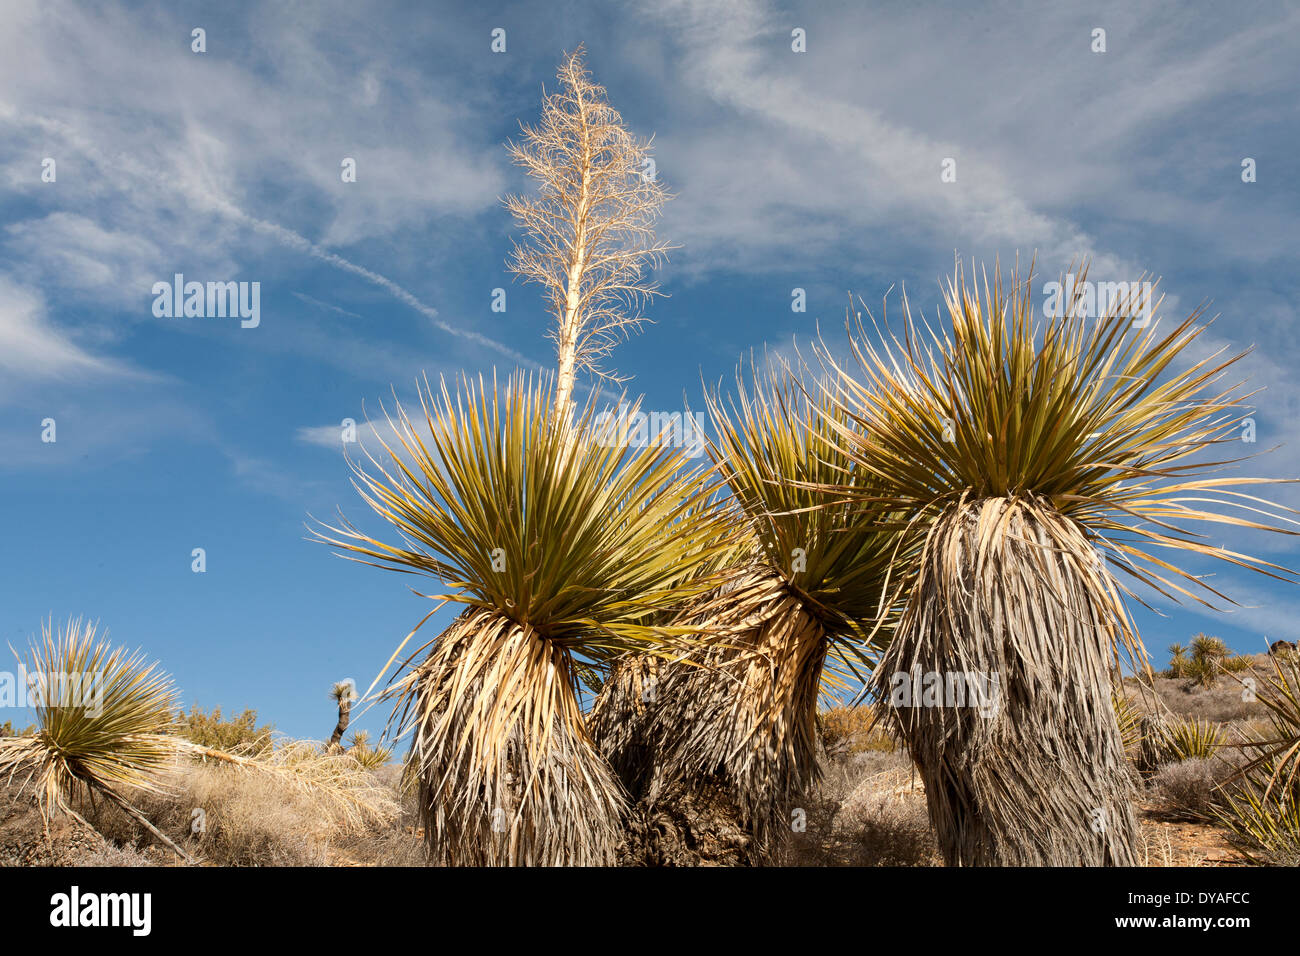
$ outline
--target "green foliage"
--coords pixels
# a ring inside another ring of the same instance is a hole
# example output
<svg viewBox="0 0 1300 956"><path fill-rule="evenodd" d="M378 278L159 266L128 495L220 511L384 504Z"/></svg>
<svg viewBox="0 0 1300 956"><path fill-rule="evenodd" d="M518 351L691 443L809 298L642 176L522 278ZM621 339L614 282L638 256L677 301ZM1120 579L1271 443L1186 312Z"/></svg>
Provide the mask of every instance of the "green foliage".
<svg viewBox="0 0 1300 956"><path fill-rule="evenodd" d="M37 729L36 725L29 725L21 730L16 730L12 725L10 721L6 720L3 724L0 724L0 738L5 737L24 737L34 735Z"/></svg>
<svg viewBox="0 0 1300 956"><path fill-rule="evenodd" d="M1173 762L1195 759L1208 759L1214 756L1223 744L1222 733L1218 725L1211 721L1196 718L1175 724L1166 731L1165 746L1169 760Z"/></svg>
<svg viewBox="0 0 1300 956"><path fill-rule="evenodd" d="M1190 641L1190 658L1187 654L1188 649L1177 643L1170 645L1171 662L1164 676L1176 679L1187 679L1193 687L1212 688L1224 672L1237 673L1247 670L1253 665L1250 658L1237 655L1231 655L1226 645L1220 638L1199 633Z"/></svg>
<svg viewBox="0 0 1300 956"><path fill-rule="evenodd" d="M369 733L365 731L357 731L353 736L352 741L346 752L351 756L363 767L369 770L378 769L391 761L394 751L394 747L371 747Z"/></svg>
<svg viewBox="0 0 1300 956"><path fill-rule="evenodd" d="M1242 749L1252 757L1243 767L1225 793L1225 805L1217 816L1252 852L1257 861L1292 866L1300 865L1300 659L1294 654L1272 659L1275 673L1258 688L1258 700L1268 712L1269 725L1246 741Z"/></svg>
<svg viewBox="0 0 1300 956"><path fill-rule="evenodd" d="M1142 715L1126 695L1121 690L1117 690L1112 693L1112 701L1125 752L1131 755L1135 754L1141 743L1142 737Z"/></svg>
<svg viewBox="0 0 1300 956"><path fill-rule="evenodd" d="M398 545L367 536L345 520L341 528L321 524L314 536L374 566L437 577L448 590L435 597L480 609L523 626L601 669L618 652L651 650L664 640L649 618L707 588L694 578L701 565L731 546L725 514L701 505L706 478L681 449L637 449L598 421L599 397L595 396L575 426L558 427L553 421L554 390L548 382L515 375L503 386L465 378L454 395L445 380L436 392L426 380L420 389L421 411L413 419L400 405L389 422L397 438L382 445L387 464L351 462L361 497L402 535ZM640 410L634 402L628 419Z"/></svg>
<svg viewBox="0 0 1300 956"><path fill-rule="evenodd" d="M40 640L33 644L25 661L19 658L40 691L35 707L38 729L34 736L0 739L0 775L16 777L35 787L43 816L48 820L55 810L70 811L69 799L88 788L111 797L120 789L159 790L158 778L175 757L175 692L171 679L154 664L146 663L142 653L114 647L96 636L96 625L76 619L57 630L44 624Z"/></svg>
<svg viewBox="0 0 1300 956"><path fill-rule="evenodd" d="M269 725L258 726L256 710L247 708L236 716L228 720L224 718L220 706L208 712L194 704L188 714L180 718L177 732L194 743L217 750L264 753L272 748L273 727Z"/></svg>

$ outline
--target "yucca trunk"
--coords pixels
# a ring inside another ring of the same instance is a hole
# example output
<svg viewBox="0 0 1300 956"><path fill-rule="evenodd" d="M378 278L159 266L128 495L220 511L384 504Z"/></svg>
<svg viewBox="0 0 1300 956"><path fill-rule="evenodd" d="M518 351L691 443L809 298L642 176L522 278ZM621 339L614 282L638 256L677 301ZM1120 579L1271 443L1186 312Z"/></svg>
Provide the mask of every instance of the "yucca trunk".
<svg viewBox="0 0 1300 956"><path fill-rule="evenodd" d="M493 610L473 609L462 614L437 641L415 676L415 733L412 750L419 778L420 811L432 863L445 865L611 865L614 861L627 804L610 767L588 737L576 696L570 652Z"/></svg>
<svg viewBox="0 0 1300 956"><path fill-rule="evenodd" d="M338 700L338 716L336 726L326 746L331 751L335 748L341 749L341 741L350 723L350 713L352 702L349 697L344 696Z"/></svg>
<svg viewBox="0 0 1300 956"><path fill-rule="evenodd" d="M938 518L928 534L920 577L895 637L873 679L878 692L889 699L892 690L901 732L924 780L931 820L947 865L1135 865L1136 822L1132 806L1133 787L1111 698L1118 598L1107 571L1078 528L1039 499L991 498L959 501ZM900 688L962 686L992 689L978 701L938 692L915 699Z"/></svg>
<svg viewBox="0 0 1300 956"><path fill-rule="evenodd" d="M651 724L658 698L660 659L646 654L627 654L614 664L587 718L588 731L633 801L644 797L651 785L657 750Z"/></svg>
<svg viewBox="0 0 1300 956"><path fill-rule="evenodd" d="M659 661L652 678L633 681L631 673L607 687L593 727L603 748L641 798L650 836L667 843L711 844L726 862L761 862L772 855L789 827L799 799L817 779L815 712L821 675L828 648L827 631L798 595L775 576L749 569L678 623L710 635L708 644L694 647L681 661ZM643 714L636 714L633 705L613 703L634 693L643 699ZM672 854L661 847L642 854L653 858ZM617 712L634 718L623 725L610 719ZM693 831L676 840L673 831Z"/></svg>
<svg viewBox="0 0 1300 956"><path fill-rule="evenodd" d="M828 647L825 629L796 596L784 590L748 629L724 636L692 662L666 666L660 690L664 703L656 712L655 726L664 755L661 765L664 774L686 778L694 770L711 772L721 779L738 806L759 847L767 847L783 833L789 832L791 810L817 778L815 714L821 674Z"/></svg>

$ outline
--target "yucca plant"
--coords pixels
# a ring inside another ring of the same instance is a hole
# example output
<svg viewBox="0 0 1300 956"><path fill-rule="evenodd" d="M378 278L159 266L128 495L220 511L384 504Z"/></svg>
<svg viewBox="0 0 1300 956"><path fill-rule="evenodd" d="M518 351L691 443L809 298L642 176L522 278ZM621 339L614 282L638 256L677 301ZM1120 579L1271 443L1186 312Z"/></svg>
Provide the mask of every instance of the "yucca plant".
<svg viewBox="0 0 1300 956"><path fill-rule="evenodd" d="M76 618L57 630L49 623L43 624L40 638L19 661L35 692L36 731L33 736L0 738L0 774L18 780L20 791L32 785L47 829L52 816L61 812L89 826L72 804L86 798L103 797L143 824L183 858L192 859L129 803L125 795L131 791L161 792L161 781L179 753L180 740L172 734L176 726L177 702L172 680L153 663L147 663L139 651L132 653L96 637L97 625Z"/></svg>
<svg viewBox="0 0 1300 956"><path fill-rule="evenodd" d="M721 787L753 838L749 858L760 861L771 853L782 830L787 832L793 803L816 780L816 715L819 695L846 691L868 672L888 630L891 584L899 537L860 516L864 506L847 502L828 503L822 484L855 484L854 469L827 439L833 433L823 417L838 412L805 388L805 369L779 364L738 378L738 393L728 410L716 394L708 397L713 429L709 450L745 531L723 583L679 614L674 624L703 638L677 660L654 664L655 704L648 711L648 738L654 746L654 770L648 800L652 804L701 788ZM612 694L629 692L619 684L597 706L602 711Z"/></svg>
<svg viewBox="0 0 1300 956"><path fill-rule="evenodd" d="M1194 718L1177 722L1165 730L1164 745L1168 755L1167 762L1178 762L1193 759L1210 759L1218 753L1224 741L1222 732L1217 724L1200 718Z"/></svg>
<svg viewBox="0 0 1300 956"><path fill-rule="evenodd" d="M597 424L597 396L579 413L573 395L580 372L615 380L601 360L643 320L639 310L659 292L646 274L671 248L655 238L655 222L669 194L657 177L647 174L650 142L633 136L586 68L581 47L563 58L556 91L544 97L540 124L525 126L509 154L537 183L535 195L506 197L506 207L526 234L508 259L513 273L542 287L558 352L553 383L513 377L503 389L463 382L454 399L444 383L439 397L424 383L419 427L398 406L400 452L384 444L390 462L370 473L354 465L361 494L404 538L392 546L347 528L328 528L319 536L386 568L435 576L451 589L440 598L466 606L417 667L403 668L389 692L398 696L398 727L415 731L409 763L420 778L420 804L432 858L445 863L574 864L612 862L626 799L608 764L593 746L582 716L581 694L598 690L613 659L663 640L656 626L669 609L696 593L696 571L726 539L726 522L714 522L703 477L680 450L634 448Z"/></svg>
<svg viewBox="0 0 1300 956"><path fill-rule="evenodd" d="M659 628L663 644L620 656L609 668L608 678L595 687L597 693L587 717L588 730L635 802L646 797L653 782L658 746L653 720L658 704L662 669L671 661L681 662L692 655L701 640L708 637L700 628L682 627L683 607L667 607L650 622ZM693 568L706 589L721 585L729 570L751 555L757 545L725 496L699 497L692 508L711 512L709 519L729 526L728 547L714 549ZM697 604L708 598L704 592L695 599Z"/></svg>
<svg viewBox="0 0 1300 956"><path fill-rule="evenodd" d="M1228 648L1222 639L1202 633L1197 633L1190 642L1190 652L1193 660L1222 660L1228 656Z"/></svg>
<svg viewBox="0 0 1300 956"><path fill-rule="evenodd" d="M1186 647L1179 643L1170 644L1168 649L1171 656L1169 668L1166 673L1170 678L1179 678L1184 677L1189 663Z"/></svg>
<svg viewBox="0 0 1300 956"><path fill-rule="evenodd" d="M103 798L134 820L189 864L198 861L128 801L132 793L169 794L173 775L184 771L189 760L212 760L241 773L259 773L281 785L315 795L337 820L351 828L388 822L394 813L386 790L375 786L349 756L325 756L310 742L288 742L272 747L269 728L256 729L254 713L247 710L237 722L222 724L219 711L209 716L195 709L186 720L179 715L172 679L137 651L113 646L97 635L97 625L75 618L59 629L43 624L41 637L19 661L34 688L37 723L30 735L0 739L0 775L17 783L19 793L32 787L46 827L60 812L93 829L93 824L76 808ZM235 752L210 746L209 738L225 740Z"/></svg>
<svg viewBox="0 0 1300 956"><path fill-rule="evenodd" d="M377 769L387 764L394 754L395 748L391 746L372 746L369 733L365 731L358 731L353 734L351 742L345 752L353 758L364 768L370 770Z"/></svg>
<svg viewBox="0 0 1300 956"><path fill-rule="evenodd" d="M1288 653L1271 658L1274 671L1257 689L1257 699L1268 713L1268 727L1239 746L1248 759L1223 790L1223 806L1216 816L1246 845L1247 853L1258 861L1292 866L1300 865L1300 658Z"/></svg>
<svg viewBox="0 0 1300 956"><path fill-rule="evenodd" d="M1112 702L1123 746L1130 759L1134 759L1140 748L1143 734L1142 723L1143 715L1120 688L1112 692Z"/></svg>
<svg viewBox="0 0 1300 956"><path fill-rule="evenodd" d="M1005 287L995 265L995 279L968 283L960 268L943 291L951 331L915 324L904 297L905 335L874 346L860 320L851 341L857 371L838 365L837 397L850 416L837 438L847 456L884 486L883 502L912 514L910 531L924 540L919 576L892 642L874 677L878 691L896 673L996 675L1003 705L989 714L970 707L916 707L899 712L909 749L924 778L932 822L949 865L1135 864L1136 827L1122 740L1109 694L1122 650L1143 670L1145 653L1131 625L1116 570L1170 598L1189 597L1207 605L1219 593L1203 580L1156 555L1171 549L1290 579L1284 569L1206 542L1184 527L1191 521L1279 531L1280 512L1237 488L1264 480L1229 476L1200 452L1235 439L1245 411L1238 388L1219 383L1235 358L1188 358L1200 331L1200 309L1165 333L1154 320L1142 331L1131 328L1132 302L1117 302L1099 319L1086 318L1081 284L1063 317L1037 318L1032 284L1014 275Z"/></svg>
<svg viewBox="0 0 1300 956"><path fill-rule="evenodd" d="M329 693L329 698L335 702L338 712L336 726L326 744L326 749L331 752L341 749L341 741L350 722L351 709L357 698L356 685L350 680L333 683Z"/></svg>
<svg viewBox="0 0 1300 956"><path fill-rule="evenodd" d="M1228 655L1226 644L1219 638L1199 633L1190 641L1190 658L1183 668L1183 676L1189 679L1192 684L1205 688L1210 688L1214 686L1222 672L1224 662Z"/></svg>
<svg viewBox="0 0 1300 956"><path fill-rule="evenodd" d="M397 698L396 729L413 731L412 756L421 780L420 802L432 859L450 864L600 864L612 862L626 801L617 780L588 737L578 699L586 667L604 668L615 657L662 641L651 620L697 592L694 569L726 541L726 527L695 507L703 477L679 449L639 448L594 437L595 398L573 427L552 417L553 386L517 375L504 385L465 382L455 398L444 383L438 395L425 382L419 393L423 415L418 426L399 405L389 422L401 447L385 445L386 465L367 454L369 465L352 463L358 489L366 502L397 529L403 541L389 545L351 526L320 528L317 536L374 566L435 576L449 589L435 598L466 608L442 634L406 659L432 648L423 663L403 669L388 690Z"/></svg>

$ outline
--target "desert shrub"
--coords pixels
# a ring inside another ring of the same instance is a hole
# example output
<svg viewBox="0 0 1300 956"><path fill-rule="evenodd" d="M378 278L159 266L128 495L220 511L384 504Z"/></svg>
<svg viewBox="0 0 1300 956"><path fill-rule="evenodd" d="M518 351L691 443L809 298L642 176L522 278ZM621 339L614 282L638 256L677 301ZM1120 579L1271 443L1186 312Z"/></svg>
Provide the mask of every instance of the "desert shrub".
<svg viewBox="0 0 1300 956"><path fill-rule="evenodd" d="M899 745L897 738L889 731L886 716L879 710L879 706L860 705L856 706L839 706L820 711L817 716L817 723L823 744L829 757L838 758L866 751L895 752Z"/></svg>
<svg viewBox="0 0 1300 956"><path fill-rule="evenodd" d="M1199 820L1211 818L1213 810L1223 802L1218 788L1230 773L1230 767L1222 761L1203 758L1192 758L1160 767L1152 778L1149 791L1152 802L1162 813L1179 818Z"/></svg>
<svg viewBox="0 0 1300 956"><path fill-rule="evenodd" d="M232 866L318 866L330 863L330 849L341 841L386 833L397 820L396 794L345 755L321 755L309 744L289 743L259 758L267 769L212 760L184 760L178 767L166 792L140 795L140 807L157 827L180 841L190 853L212 864ZM153 839L137 822L111 806L100 806L92 820L99 832L118 845L148 847Z"/></svg>
<svg viewBox="0 0 1300 956"><path fill-rule="evenodd" d="M94 848L80 853L65 860L64 865L79 867L103 867L128 868L160 866L160 860L132 846L120 846L105 842Z"/></svg>
<svg viewBox="0 0 1300 956"><path fill-rule="evenodd" d="M178 732L182 736L199 745L219 750L258 753L269 751L272 746L273 727L269 725L258 726L256 711L248 708L231 719L224 719L220 706L208 713L195 704L188 713L180 718Z"/></svg>
<svg viewBox="0 0 1300 956"><path fill-rule="evenodd" d="M806 795L801 807L805 812L804 828L784 843L776 862L789 866L908 866L935 865L938 861L937 844L929 822L924 794L913 786L913 770L911 762L902 751L863 750L825 765L822 780Z"/></svg>
<svg viewBox="0 0 1300 956"><path fill-rule="evenodd" d="M852 865L899 866L923 866L936 864L937 847L924 802L920 800L905 800L886 795L856 809L846 823L853 850Z"/></svg>
<svg viewBox="0 0 1300 956"><path fill-rule="evenodd" d="M20 730L15 729L10 721L6 720L3 724L0 724L0 737L23 737L33 735L37 729L36 725L30 725Z"/></svg>

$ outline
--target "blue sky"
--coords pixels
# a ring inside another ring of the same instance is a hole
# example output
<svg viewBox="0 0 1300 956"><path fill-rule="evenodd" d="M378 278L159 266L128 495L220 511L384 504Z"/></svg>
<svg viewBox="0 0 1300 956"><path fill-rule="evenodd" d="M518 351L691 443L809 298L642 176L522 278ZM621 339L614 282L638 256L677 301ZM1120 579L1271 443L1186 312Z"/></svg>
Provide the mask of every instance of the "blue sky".
<svg viewBox="0 0 1300 956"><path fill-rule="evenodd" d="M6 0L0 41L0 638L22 648L48 616L97 618L115 641L141 647L174 674L187 703L253 708L289 735L323 737L333 727L328 685L349 676L364 687L428 606L403 577L349 563L304 538L307 515L344 514L377 531L349 483L337 426L391 395L411 398L415 377L552 365L540 295L504 271L513 226L498 198L529 188L502 148L520 120L533 121L562 53L585 41L591 70L635 132L655 135L657 170L674 193L659 234L677 244L643 333L615 351L612 363L651 409L700 408L701 381L729 380L740 356L838 330L849 291L872 303L903 283L928 315L954 259L1037 258L1043 281L1087 255L1099 280L1161 275L1167 316L1213 298L1213 343L1258 348L1241 366L1260 393L1255 450L1283 446L1252 468L1270 477L1300 475L1296 241L1300 6L1289 4L892 5L687 2L607 4L106 3ZM1183 610L1137 615L1146 642L1156 650L1204 628L1244 651L1300 632L1295 589L1222 571L1216 580L1249 606L1226 616ZM156 318L151 287L179 272L196 281L259 281L262 320ZM1249 535L1240 545L1295 564L1295 543ZM357 182L341 183L342 158L357 159ZM807 290L807 313L791 312L791 289ZM490 311L494 288L507 288L507 312ZM192 28L205 29L207 53L191 52ZM506 53L490 52L492 29L506 30ZM957 182L939 181L946 157L957 160ZM1257 161L1257 182L1241 182L1244 157ZM207 572L190 571L195 547L206 549ZM793 28L806 30L807 52L791 51ZM43 419L56 419L57 442L41 441ZM1091 52L1096 27L1106 29L1106 53ZM56 181L41 181L44 158L56 160ZM356 725L378 731L383 719L374 710Z"/></svg>

